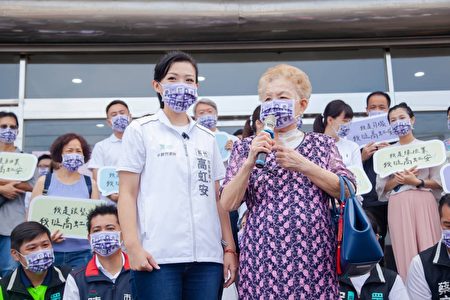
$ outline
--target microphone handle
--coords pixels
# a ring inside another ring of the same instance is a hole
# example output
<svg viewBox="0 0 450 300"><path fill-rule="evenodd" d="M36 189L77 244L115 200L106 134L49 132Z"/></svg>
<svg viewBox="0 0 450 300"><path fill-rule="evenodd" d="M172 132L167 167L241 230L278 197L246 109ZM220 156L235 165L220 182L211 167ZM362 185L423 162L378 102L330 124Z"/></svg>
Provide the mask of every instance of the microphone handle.
<svg viewBox="0 0 450 300"><path fill-rule="evenodd" d="M265 164L267 156L267 153L265 152L259 152L257 155L256 161L255 163L256 167L261 168L263 168Z"/></svg>
<svg viewBox="0 0 450 300"><path fill-rule="evenodd" d="M257 155L257 157L255 163L256 167L261 168L263 168L265 165L266 160L267 156L267 153L263 152L259 152ZM262 131L269 135L272 140L274 137L274 133L272 129L266 128Z"/></svg>

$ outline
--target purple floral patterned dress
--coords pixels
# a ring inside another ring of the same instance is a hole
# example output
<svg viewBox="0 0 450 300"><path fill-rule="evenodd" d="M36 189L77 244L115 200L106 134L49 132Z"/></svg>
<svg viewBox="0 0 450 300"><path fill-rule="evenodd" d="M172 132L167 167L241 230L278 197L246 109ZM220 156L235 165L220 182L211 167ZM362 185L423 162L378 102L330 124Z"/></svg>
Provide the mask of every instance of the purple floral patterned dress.
<svg viewBox="0 0 450 300"><path fill-rule="evenodd" d="M256 168L252 171L245 197L249 212L242 244L240 260L240 270L239 293L241 299L338 299L338 284L335 260L336 240L331 221L329 206L329 196L315 185L303 174L283 169L276 163L274 153L267 156L266 167L260 169ZM344 175L354 182L353 174L346 169L332 138L318 133L306 133L302 143L297 149L302 155L323 168L339 175ZM224 186L232 179L247 157L253 136L235 143L227 170Z"/></svg>

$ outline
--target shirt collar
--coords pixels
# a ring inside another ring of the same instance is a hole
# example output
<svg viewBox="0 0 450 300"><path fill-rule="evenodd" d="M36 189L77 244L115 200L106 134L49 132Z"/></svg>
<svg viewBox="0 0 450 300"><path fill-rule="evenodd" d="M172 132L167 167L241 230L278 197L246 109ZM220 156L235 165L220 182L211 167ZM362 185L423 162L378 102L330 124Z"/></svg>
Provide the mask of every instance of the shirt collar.
<svg viewBox="0 0 450 300"><path fill-rule="evenodd" d="M118 138L114 135L114 132L109 138L109 139L112 143L121 142L122 140Z"/></svg>
<svg viewBox="0 0 450 300"><path fill-rule="evenodd" d="M156 115L160 121L160 122L173 129L176 130L173 126L165 113L161 108L157 113L156 111ZM189 120L189 125L187 131L188 134L192 129L197 124L188 114L187 116Z"/></svg>
<svg viewBox="0 0 450 300"><path fill-rule="evenodd" d="M447 249L447 247L443 241L441 236L441 238L436 247L433 259L433 264L436 264L445 266L450 267L450 258Z"/></svg>
<svg viewBox="0 0 450 300"><path fill-rule="evenodd" d="M117 276L121 273L121 269L117 274L112 274L107 271L102 265L99 259L98 260L98 255L95 255L95 263L98 269L99 270L106 276L111 279L115 278L119 277ZM125 253L121 252L122 262L122 266L126 265L125 264L125 259L124 254Z"/></svg>
<svg viewBox="0 0 450 300"><path fill-rule="evenodd" d="M26 288L35 288L30 280L27 276L22 266L19 266L19 273L20 279L23 284ZM51 266L48 270L47 268L47 273L41 285L45 286L49 286L51 282L52 277L51 270L52 267Z"/></svg>
<svg viewBox="0 0 450 300"><path fill-rule="evenodd" d="M385 283L386 281L380 265L376 264L369 273L364 274L359 276L355 276L355 278L362 278L364 275L366 278L364 284L369 283ZM350 278L346 275L341 275L339 279L340 281L352 286L353 286L353 284Z"/></svg>

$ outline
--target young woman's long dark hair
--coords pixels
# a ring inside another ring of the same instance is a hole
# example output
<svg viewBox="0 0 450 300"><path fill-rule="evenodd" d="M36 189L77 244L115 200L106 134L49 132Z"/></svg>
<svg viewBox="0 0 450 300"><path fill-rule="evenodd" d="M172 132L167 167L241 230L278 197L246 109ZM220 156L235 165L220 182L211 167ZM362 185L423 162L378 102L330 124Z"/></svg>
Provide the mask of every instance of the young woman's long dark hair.
<svg viewBox="0 0 450 300"><path fill-rule="evenodd" d="M341 115L343 111L345 118L353 118L353 111L351 107L346 103L342 100L339 99L329 102L325 108L323 115L316 116L313 126L313 132L324 133L327 125L327 118L329 117L336 118Z"/></svg>
<svg viewBox="0 0 450 300"><path fill-rule="evenodd" d="M247 120L244 126L242 137L243 139L250 136L251 136L257 133L256 123L260 118L260 113L261 107L260 105L256 107L250 119Z"/></svg>
<svg viewBox="0 0 450 300"><path fill-rule="evenodd" d="M198 83L198 67L196 62L193 57L186 53L181 51L172 51L164 55L155 66L154 73L154 81L160 82L167 74L171 66L176 62L189 62L194 67L195 71L195 82ZM162 101L162 97L159 93L157 94L160 104L160 109L164 108L164 102Z"/></svg>
<svg viewBox="0 0 450 300"><path fill-rule="evenodd" d="M390 108L388 112L388 120L390 124L390 119L389 117L392 111L396 110L401 108L405 110L410 118L412 118L414 117L414 113L410 107L404 102L402 102Z"/></svg>

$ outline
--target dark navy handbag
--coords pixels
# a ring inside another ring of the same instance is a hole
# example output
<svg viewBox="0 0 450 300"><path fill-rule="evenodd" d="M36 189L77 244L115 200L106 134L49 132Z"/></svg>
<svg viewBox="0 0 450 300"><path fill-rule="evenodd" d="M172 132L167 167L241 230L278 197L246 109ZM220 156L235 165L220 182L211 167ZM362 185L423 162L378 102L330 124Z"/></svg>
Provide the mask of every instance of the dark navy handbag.
<svg viewBox="0 0 450 300"><path fill-rule="evenodd" d="M337 270L338 275L351 276L359 276L367 273L383 258L383 252L374 232L370 222L359 202L356 197L352 184L348 178L339 176L340 186L340 216L338 226ZM348 190L350 195L346 200L345 195L345 186Z"/></svg>

